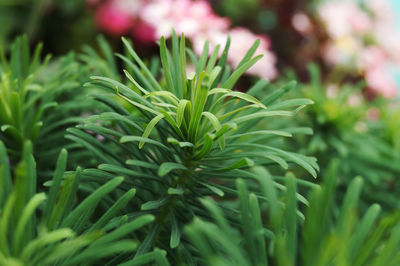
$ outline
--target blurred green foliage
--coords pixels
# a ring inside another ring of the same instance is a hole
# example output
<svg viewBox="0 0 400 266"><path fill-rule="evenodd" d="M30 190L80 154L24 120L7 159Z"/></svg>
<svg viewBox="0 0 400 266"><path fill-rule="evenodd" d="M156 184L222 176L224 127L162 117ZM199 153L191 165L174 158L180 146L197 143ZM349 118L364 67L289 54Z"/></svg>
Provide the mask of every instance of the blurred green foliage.
<svg viewBox="0 0 400 266"><path fill-rule="evenodd" d="M30 41L36 41L40 40L46 42L46 49L57 54L66 53L72 49L78 49L82 45L86 43L92 43L97 31L94 24L93 15L89 8L87 8L87 4L85 0L71 0L67 1L59 0L1 0L0 5L0 40L0 44L7 52L11 47L10 45L15 37L23 33L27 34Z"/></svg>

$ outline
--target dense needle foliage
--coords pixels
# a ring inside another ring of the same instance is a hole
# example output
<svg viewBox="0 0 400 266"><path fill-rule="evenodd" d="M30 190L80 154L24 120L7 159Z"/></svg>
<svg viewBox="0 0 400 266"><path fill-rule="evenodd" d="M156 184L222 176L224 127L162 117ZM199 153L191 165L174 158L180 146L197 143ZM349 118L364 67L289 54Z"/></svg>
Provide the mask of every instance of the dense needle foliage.
<svg viewBox="0 0 400 266"><path fill-rule="evenodd" d="M6 56L0 47L0 139L6 147L13 166L21 159L24 142L29 140L33 143L35 157L39 167L39 177L50 175L45 171L50 171L54 165L56 157L62 148L74 148L65 141L64 134L67 127L82 121L84 112L91 112L96 109L94 101L87 97L87 92L82 88L82 83L88 80L88 71L86 67L78 62L72 52L54 61L50 60L51 56L47 55L43 60L41 56L42 44L37 45L33 53L30 52L26 35L16 39L12 45L10 55ZM84 153L75 155L82 157ZM78 161L78 157L73 160Z"/></svg>
<svg viewBox="0 0 400 266"><path fill-rule="evenodd" d="M309 65L310 83L299 84L299 89L291 95L302 95L313 100L314 104L301 113L297 118L290 123L294 126L307 126L313 128L314 134L296 139L290 143L306 154L318 158L318 163L322 170L322 180L324 176L323 172L328 166L333 157L340 159L338 175L339 189L338 194L342 197L354 176L362 176L364 181L364 191L361 197L363 208L378 201L386 211L399 208L399 200L400 150L396 143L396 134L399 123L398 111L390 106L391 102L380 99L368 102L364 100L361 94L362 83L357 87L344 82L340 85L328 87L322 82L320 71L316 65ZM379 113L382 117L378 119L373 117L374 113Z"/></svg>
<svg viewBox="0 0 400 266"><path fill-rule="evenodd" d="M294 176L288 175L286 183L287 188L283 200L285 205L281 205L269 173L262 168L255 169L259 174L259 180L265 199L260 201L254 193L248 191L242 179L237 179L240 215L240 225L239 230L230 226L228 220L222 216L222 211L211 199L205 199L201 201L213 216L212 221L206 221L197 218L185 229L191 241L195 246L206 265L268 265L268 262L274 265L397 265L400 261L400 257L397 251L400 237L400 226L398 214L379 218L381 207L377 204L371 205L360 218L357 209L363 185L363 180L359 177L352 180L339 207L335 202L338 161L333 161L327 171L323 186L314 188L309 197L309 207L304 210L304 217L297 215L296 211L299 207L296 202L296 184ZM264 211L267 211L269 228L264 226L262 220Z"/></svg>
<svg viewBox="0 0 400 266"><path fill-rule="evenodd" d="M155 219L152 215L145 215L125 223L119 220L127 220L126 216L120 216L122 209L128 204L135 194L135 189L129 190L104 213L99 218L92 221L90 219L100 201L122 183L123 177L116 177L104 184L88 196L83 198L78 197L78 192L81 170L73 172L66 172L67 151L63 149L59 155L56 169L48 191L44 192L37 191L36 168L35 161L32 155L32 146L31 142L25 142L22 161L16 166L14 175L10 169L4 144L0 142L0 175L1 179L0 202L0 243L0 265L76 265L101 263L101 259L120 253L125 253L134 251L138 245L137 241L122 238Z"/></svg>

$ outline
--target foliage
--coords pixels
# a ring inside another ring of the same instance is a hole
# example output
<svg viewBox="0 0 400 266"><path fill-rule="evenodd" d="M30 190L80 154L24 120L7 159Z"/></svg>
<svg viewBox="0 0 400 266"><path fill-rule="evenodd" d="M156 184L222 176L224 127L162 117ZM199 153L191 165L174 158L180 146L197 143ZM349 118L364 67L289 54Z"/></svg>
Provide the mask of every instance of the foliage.
<svg viewBox="0 0 400 266"><path fill-rule="evenodd" d="M33 143L35 156L40 166L40 171L47 170L48 166L52 167L55 157L66 144L64 137L66 127L73 125L81 121L83 112L91 112L95 110L94 102L90 99L82 100L86 93L81 84L87 80L88 70L77 62L74 54L70 53L54 62L50 62L50 55L47 55L42 62L41 58L42 44L37 45L32 55L30 54L27 37L23 36L16 39L12 46L9 58L0 50L0 75L1 79L0 88L0 139L5 145L13 165L19 161L22 153L23 143L28 140Z"/></svg>
<svg viewBox="0 0 400 266"><path fill-rule="evenodd" d="M316 176L317 167L315 159L274 147L274 140L281 137L291 137L296 128L284 128L258 131L252 129L259 123L270 121L276 116L289 116L297 114L296 108L312 103L306 99L295 99L274 104L276 100L296 85L293 81L260 101L248 94L232 90L239 77L261 57L252 57L258 45L257 41L247 54L238 68L231 73L225 62L229 46L229 39L221 58L217 60L219 46L214 50L208 60L209 48L206 41L201 58L196 58L190 49L185 48L185 38L179 38L174 34L172 41L172 53L167 50L165 40L161 38L160 49L162 70L161 74L150 71L124 38L123 41L132 59L122 55L118 55L127 65L130 72L124 71L129 83L125 84L103 76L94 76L90 87L105 87L114 91L125 103L107 95L96 95L97 100L110 106L114 111L102 113L89 117L82 125L69 129L67 137L88 148L102 162L97 169L89 169L82 172L96 177L96 182L103 183L115 174L127 176L122 186L127 189L134 187L138 189L137 196L140 200L136 206L142 210L132 208L131 215L136 216L145 213L154 214L156 218L138 253L145 252L155 244L167 251L174 260L178 255L172 251L178 247L178 253L183 254L185 260L190 262L191 256L185 240L180 240L183 226L195 216L209 216L198 200L205 196L210 196L228 199L235 195L235 178L255 179L255 175L245 170L256 164L267 166L280 165L284 170L293 164L298 164L305 168L311 175ZM191 73L186 73L186 55L197 70ZM89 130L104 137L105 141L101 141L85 132ZM260 81L251 90L260 90L268 82Z"/></svg>
<svg viewBox="0 0 400 266"><path fill-rule="evenodd" d="M343 194L354 176L361 176L365 182L364 192L362 198L366 206L378 201L384 209L391 210L398 207L398 177L400 173L400 151L396 145L394 132L397 124L395 109L389 107L390 101L383 99L379 99L369 102L363 99L361 92L364 84L359 84L357 88L344 82L340 84L330 84L323 81L317 65L309 65L310 82L300 84L299 89L290 96L305 97L313 100L314 104L305 110L292 122L292 126L307 126L313 129L314 134L297 138L284 145L294 145L306 154L316 157L323 173L328 166L333 156L340 160L339 183ZM371 112L380 113L380 118L370 118Z"/></svg>
<svg viewBox="0 0 400 266"><path fill-rule="evenodd" d="M338 161L334 161L326 173L322 186L314 189L309 198L309 206L304 208L304 218L297 214L298 209L303 210L298 205L296 199L296 182L293 175L288 175L286 182L287 190L281 203L278 197L278 192L274 186L270 174L262 168L255 169L264 199L260 199L255 193L249 192L243 180L237 179L239 219L240 226L239 230L231 226L229 220L223 216L223 211L216 202L209 198L202 199L202 203L212 215L212 221L197 218L184 229L205 265L355 265L399 265L400 257L397 251L400 244L400 218L398 214L391 215L384 217L379 217L381 207L377 204L371 205L363 215L359 218L359 198L362 188L363 182L360 177L352 179L342 202L339 206L335 201Z"/></svg>
<svg viewBox="0 0 400 266"><path fill-rule="evenodd" d="M104 184L85 198L81 198L78 192L81 169L74 172L65 172L67 159L66 149L61 151L50 187L48 192L37 192L35 161L32 154L32 146L30 142L25 142L22 161L18 164L14 176L11 172L4 144L0 142L0 225L0 265L83 265L93 265L121 253L133 252L138 245L137 241L124 238L155 219L152 215L144 215L138 218L128 221L128 217L120 214L135 195L135 189L129 190L110 206L109 210L96 219L91 219L100 201L119 186L124 178L116 177Z"/></svg>

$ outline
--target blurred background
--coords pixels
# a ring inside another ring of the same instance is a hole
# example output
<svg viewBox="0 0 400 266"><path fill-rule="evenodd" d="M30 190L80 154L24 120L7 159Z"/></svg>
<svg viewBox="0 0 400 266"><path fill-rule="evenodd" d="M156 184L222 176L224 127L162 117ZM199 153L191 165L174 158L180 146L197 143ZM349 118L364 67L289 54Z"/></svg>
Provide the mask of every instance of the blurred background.
<svg viewBox="0 0 400 266"><path fill-rule="evenodd" d="M0 44L7 50L11 40L21 33L26 33L33 44L39 41L45 42L46 51L58 55L73 49L79 51L84 43L94 45L97 34L103 33L118 50L120 36L128 36L133 39L137 49L147 56L157 52L156 41L163 35L169 37L173 27L178 33L183 32L191 41L195 51L200 51L205 39L209 40L211 45L223 44L229 34L232 39L232 51L229 62L234 66L240 61L242 55L256 39L262 40L258 51L266 56L263 60L249 71L249 74L272 80L281 76L289 70L294 71L301 78L305 78L307 62L316 62L321 68L323 75L332 83L347 81L365 81L366 85L365 93L368 98L379 96L395 99L400 87L400 2L394 0L223 0L79 0L0 0Z"/></svg>

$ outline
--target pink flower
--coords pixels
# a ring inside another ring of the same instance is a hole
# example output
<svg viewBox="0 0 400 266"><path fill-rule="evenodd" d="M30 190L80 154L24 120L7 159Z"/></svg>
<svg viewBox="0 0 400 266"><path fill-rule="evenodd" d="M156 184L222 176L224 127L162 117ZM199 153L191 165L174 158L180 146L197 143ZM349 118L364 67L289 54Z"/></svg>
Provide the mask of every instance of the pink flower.
<svg viewBox="0 0 400 266"><path fill-rule="evenodd" d="M99 27L108 33L114 35L119 36L124 34L131 30L133 37L144 43L149 43L154 42L158 39L155 34L155 28L140 19L141 15L141 11L148 2L145 0L109 0L98 9L96 16L97 23Z"/></svg>
<svg viewBox="0 0 400 266"><path fill-rule="evenodd" d="M364 33L368 31L371 27L371 21L367 14L361 10L357 3L350 1L334 1L330 2L326 2L318 7L318 12L319 16L324 23L328 32L332 38L338 38L355 33Z"/></svg>
<svg viewBox="0 0 400 266"><path fill-rule="evenodd" d="M396 96L397 92L397 87L395 82L390 74L389 74L387 69L383 66L376 66L367 70L365 76L369 90L375 94L378 94L383 96L384 97L389 98L393 98Z"/></svg>
<svg viewBox="0 0 400 266"><path fill-rule="evenodd" d="M362 50L358 59L357 65L360 70L364 70L372 67L378 65L382 65L387 60L385 52L378 46L374 45L376 46L370 46Z"/></svg>
<svg viewBox="0 0 400 266"><path fill-rule="evenodd" d="M391 98L396 96L397 86L395 81L389 70L389 65L400 64L400 35L396 29L394 14L391 9L390 2L386 0L364 0L365 10L360 7L357 3L349 1L337 0L322 4L318 10L321 19L325 24L328 33L331 40L327 41L322 51L323 57L327 63L334 65L341 65L357 70L363 74L367 83L368 91L373 95L381 95L384 97Z"/></svg>
<svg viewBox="0 0 400 266"><path fill-rule="evenodd" d="M396 30L395 25L376 25L374 32L373 32L377 43L385 52L389 58L396 61L400 64L400 45L399 47L400 39L400 35L398 31Z"/></svg>
<svg viewBox="0 0 400 266"><path fill-rule="evenodd" d="M131 27L133 22L131 16L127 13L114 7L111 2L107 2L99 7L96 13L96 22L98 26L106 32L113 35L120 36L128 32Z"/></svg>
<svg viewBox="0 0 400 266"><path fill-rule="evenodd" d="M204 41L209 40L211 52L219 43L221 47L220 51L221 53L229 34L231 36L231 43L230 52L228 56L228 62L236 67L251 46L258 39L262 40L256 53L265 55L256 64L248 70L248 73L269 79L273 78L277 75L275 67L276 59L274 54L269 50L270 42L266 36L260 35L255 35L248 30L243 28L236 28L229 31L230 21L226 18L220 17L214 13L209 2L202 0L193 1L189 0L155 0L151 1L143 0L110 0L98 10L97 20L100 27L109 33L117 35L124 34L127 30L131 30L133 36L146 43L152 42L158 39L162 36L166 38L170 37L174 28L178 35L184 33L186 37L192 40L193 45L195 52L199 54L202 52Z"/></svg>
<svg viewBox="0 0 400 266"><path fill-rule="evenodd" d="M291 22L294 29L303 34L310 33L312 30L312 23L309 17L305 14L301 12L297 12L292 18Z"/></svg>
<svg viewBox="0 0 400 266"><path fill-rule="evenodd" d="M213 11L209 3L204 0L195 1L185 0L156 0L146 5L141 14L141 18L156 29L156 37L160 38L161 36L170 37L173 27L178 34L183 33L190 38L194 37L199 34L204 34L210 31L227 30L230 24L228 19L217 16Z"/></svg>
<svg viewBox="0 0 400 266"><path fill-rule="evenodd" d="M154 27L150 25L145 22L139 21L137 21L134 26L132 31L132 35L141 41L141 42L151 44L149 43L153 43L159 38L156 38L156 31Z"/></svg>
<svg viewBox="0 0 400 266"><path fill-rule="evenodd" d="M349 64L352 60L356 60L356 65L363 70L360 66L364 66L379 57L379 61L387 61L394 60L400 63L400 36L396 29L394 14L391 9L389 1L385 0L364 0L366 10L362 9L357 3L349 1L337 0L322 4L318 9L319 16L324 23L328 34L330 35L331 41L327 43L323 52L325 59L332 64ZM348 50L350 44L349 40L354 43L354 53ZM354 54L353 58L348 57L349 54ZM381 49L381 56L376 52ZM373 49L369 50L372 41ZM347 60L342 59L347 56ZM366 38L370 41L365 42ZM343 44L348 47L346 49ZM382 55L385 57L383 60Z"/></svg>

